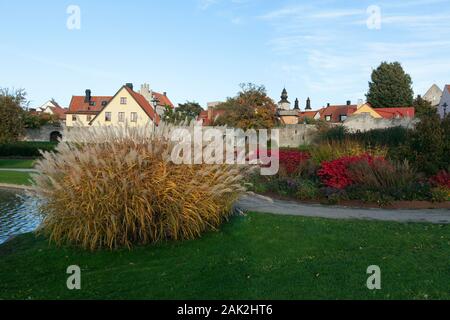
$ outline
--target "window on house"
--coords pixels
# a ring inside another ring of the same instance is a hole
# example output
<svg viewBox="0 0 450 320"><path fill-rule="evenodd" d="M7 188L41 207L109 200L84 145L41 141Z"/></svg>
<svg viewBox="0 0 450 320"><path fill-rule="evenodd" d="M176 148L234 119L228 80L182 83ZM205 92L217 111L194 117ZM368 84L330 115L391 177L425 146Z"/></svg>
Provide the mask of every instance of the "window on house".
<svg viewBox="0 0 450 320"><path fill-rule="evenodd" d="M127 98L125 97L121 97L120 100L120 104L122 105L126 105L127 103Z"/></svg>
<svg viewBox="0 0 450 320"><path fill-rule="evenodd" d="M91 120L91 115L87 115L86 118L87 122L90 122Z"/></svg>
<svg viewBox="0 0 450 320"><path fill-rule="evenodd" d="M343 122L347 119L347 115L340 115L340 121Z"/></svg>
<svg viewBox="0 0 450 320"><path fill-rule="evenodd" d="M125 113L123 112L119 112L118 117L118 121L120 122L124 122L125 120Z"/></svg>
<svg viewBox="0 0 450 320"><path fill-rule="evenodd" d="M77 121L77 119L76 115L72 115L72 121L75 121L73 122Z"/></svg>
<svg viewBox="0 0 450 320"><path fill-rule="evenodd" d="M132 112L131 115L131 120L130 118L131 122L137 122L137 114L136 112Z"/></svg>
<svg viewBox="0 0 450 320"><path fill-rule="evenodd" d="M110 122L111 120L111 112L106 112L105 115L105 120L106 122Z"/></svg>
<svg viewBox="0 0 450 320"><path fill-rule="evenodd" d="M329 122L331 121L331 115L326 115L325 118L326 121Z"/></svg>

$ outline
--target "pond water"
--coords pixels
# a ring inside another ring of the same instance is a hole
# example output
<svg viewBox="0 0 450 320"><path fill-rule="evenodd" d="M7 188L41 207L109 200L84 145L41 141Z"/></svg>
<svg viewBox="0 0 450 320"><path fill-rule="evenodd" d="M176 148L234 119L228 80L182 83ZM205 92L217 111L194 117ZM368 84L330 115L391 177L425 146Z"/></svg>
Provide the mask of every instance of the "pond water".
<svg viewBox="0 0 450 320"><path fill-rule="evenodd" d="M41 221L41 219L38 213L38 202L36 198L32 197L21 191L18 191L0 188L0 244L3 243L12 236L32 231L38 227Z"/></svg>

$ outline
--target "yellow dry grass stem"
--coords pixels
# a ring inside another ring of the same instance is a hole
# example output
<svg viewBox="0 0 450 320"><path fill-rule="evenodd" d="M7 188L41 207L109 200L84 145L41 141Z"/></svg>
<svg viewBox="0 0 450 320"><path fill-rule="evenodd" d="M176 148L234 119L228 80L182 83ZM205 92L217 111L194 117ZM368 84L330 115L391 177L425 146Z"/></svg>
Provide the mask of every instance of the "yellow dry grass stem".
<svg viewBox="0 0 450 320"><path fill-rule="evenodd" d="M347 156L358 156L364 154L369 154L375 157L386 157L388 151L386 147L377 146L371 147L367 147L358 142L348 140L341 142L324 142L316 146L311 149L311 157L315 163L320 164L325 161L331 161Z"/></svg>
<svg viewBox="0 0 450 320"><path fill-rule="evenodd" d="M39 231L49 236L50 240L59 244L69 243L89 249L131 247L137 244L147 244L167 240L184 240L199 237L204 231L216 229L230 214L233 203L244 189L243 178L247 168L230 165L175 165L168 159L174 144L168 139L170 128L149 129L129 128L115 129L106 127L70 133L70 141L60 143L55 153L46 153L36 166L39 173L35 178L38 193L44 200L41 210L45 218Z"/></svg>

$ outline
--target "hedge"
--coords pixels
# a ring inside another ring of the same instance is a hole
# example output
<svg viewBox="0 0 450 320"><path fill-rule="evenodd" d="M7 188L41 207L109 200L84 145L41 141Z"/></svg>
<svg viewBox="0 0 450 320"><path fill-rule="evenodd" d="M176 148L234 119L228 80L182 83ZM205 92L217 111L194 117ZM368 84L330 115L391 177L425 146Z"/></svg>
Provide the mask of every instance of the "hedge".
<svg viewBox="0 0 450 320"><path fill-rule="evenodd" d="M0 144L0 157L38 157L41 155L40 150L47 151L53 151L58 144L55 142L17 142L13 143Z"/></svg>
<svg viewBox="0 0 450 320"><path fill-rule="evenodd" d="M364 144L373 146L376 145L380 145L390 147L396 147L406 142L408 138L412 132L412 130L401 127L395 127L383 129L375 129L363 132L358 132L352 133L348 132L346 128L342 126L337 126L325 131L321 134L321 140L330 141L336 141L343 142L347 140L351 140L359 142Z"/></svg>

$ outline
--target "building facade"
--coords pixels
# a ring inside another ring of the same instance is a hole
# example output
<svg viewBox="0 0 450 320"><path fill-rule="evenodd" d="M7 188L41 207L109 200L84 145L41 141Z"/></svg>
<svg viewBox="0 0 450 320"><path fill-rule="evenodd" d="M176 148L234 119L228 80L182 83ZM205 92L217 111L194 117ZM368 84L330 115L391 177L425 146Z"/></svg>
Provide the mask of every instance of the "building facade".
<svg viewBox="0 0 450 320"><path fill-rule="evenodd" d="M439 105L443 92L436 84L433 84L423 97L423 99L429 102L430 102L433 107L437 107Z"/></svg>
<svg viewBox="0 0 450 320"><path fill-rule="evenodd" d="M160 121L160 116L156 113L154 108L144 96L134 91L131 84L127 84L121 88L90 122L89 125L96 126L117 126L121 125L138 126L158 125Z"/></svg>
<svg viewBox="0 0 450 320"><path fill-rule="evenodd" d="M446 85L444 88L444 90L440 101L438 107L438 113L441 119L445 118L450 112L450 85Z"/></svg>
<svg viewBox="0 0 450 320"><path fill-rule="evenodd" d="M158 125L166 106L173 108L173 105L165 93L161 94L152 91L147 84L142 85L139 92L134 91L133 84L129 83L124 86L113 96L93 96L91 90L87 89L84 96L73 96L68 110L66 113L66 125L68 128L77 126L86 127L94 125L119 125L126 124L132 126L138 126L152 124Z"/></svg>

